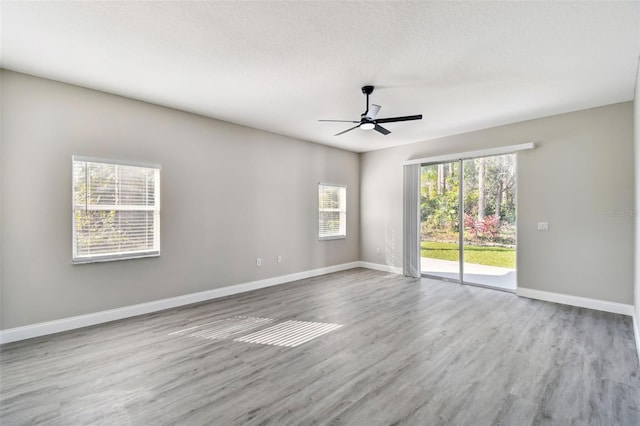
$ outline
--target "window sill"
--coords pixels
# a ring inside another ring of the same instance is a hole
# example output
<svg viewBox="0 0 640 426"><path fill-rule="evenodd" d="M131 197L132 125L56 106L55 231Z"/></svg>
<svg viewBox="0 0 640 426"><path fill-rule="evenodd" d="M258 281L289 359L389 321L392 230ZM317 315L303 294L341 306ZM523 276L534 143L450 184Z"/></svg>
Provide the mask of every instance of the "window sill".
<svg viewBox="0 0 640 426"><path fill-rule="evenodd" d="M345 239L347 238L346 235L341 235L339 236L337 235L335 236L319 237L319 241L336 240L341 239Z"/></svg>
<svg viewBox="0 0 640 426"><path fill-rule="evenodd" d="M148 252L146 253L133 253L129 255L111 256L94 257L84 258L80 258L72 259L72 264L76 265L81 264L97 263L106 262L126 260L141 259L139 258L160 257L160 252Z"/></svg>

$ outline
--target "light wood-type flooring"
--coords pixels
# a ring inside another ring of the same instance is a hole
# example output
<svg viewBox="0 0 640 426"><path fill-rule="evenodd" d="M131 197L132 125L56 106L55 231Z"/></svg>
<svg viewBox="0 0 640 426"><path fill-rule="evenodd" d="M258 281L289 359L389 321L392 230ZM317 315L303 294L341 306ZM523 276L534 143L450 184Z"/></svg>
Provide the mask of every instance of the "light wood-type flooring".
<svg viewBox="0 0 640 426"><path fill-rule="evenodd" d="M171 425L307 425L312 424L351 425L640 425L640 373L630 317L520 298L508 293L426 279L415 279L364 269L354 269L202 303L64 333L3 345L0 349L0 425L38 424ZM343 325L298 346L278 346L244 342L235 339L291 320ZM203 336L190 336L204 330Z"/></svg>

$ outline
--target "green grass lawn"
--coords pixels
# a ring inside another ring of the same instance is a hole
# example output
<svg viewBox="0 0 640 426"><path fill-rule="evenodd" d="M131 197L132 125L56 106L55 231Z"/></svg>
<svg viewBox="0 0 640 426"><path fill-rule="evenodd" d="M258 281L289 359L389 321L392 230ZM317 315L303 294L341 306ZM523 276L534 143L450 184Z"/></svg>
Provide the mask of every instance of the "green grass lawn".
<svg viewBox="0 0 640 426"><path fill-rule="evenodd" d="M465 263L469 263L511 268L515 268L515 258L516 256L514 248L485 246L465 245ZM421 242L421 257L447 260L458 261L458 244L453 243L433 242Z"/></svg>

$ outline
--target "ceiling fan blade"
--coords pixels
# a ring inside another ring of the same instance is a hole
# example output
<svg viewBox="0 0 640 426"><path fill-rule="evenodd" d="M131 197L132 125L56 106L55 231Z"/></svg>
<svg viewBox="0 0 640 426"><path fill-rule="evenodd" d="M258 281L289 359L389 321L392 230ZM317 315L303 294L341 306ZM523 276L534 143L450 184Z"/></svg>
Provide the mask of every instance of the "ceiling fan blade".
<svg viewBox="0 0 640 426"><path fill-rule="evenodd" d="M387 135L391 133L390 131L383 127L376 124L374 128L374 130L375 130L384 135Z"/></svg>
<svg viewBox="0 0 640 426"><path fill-rule="evenodd" d="M341 132L334 135L334 136L338 136L348 132L355 129L359 127L360 126L358 123L358 125Z"/></svg>
<svg viewBox="0 0 640 426"><path fill-rule="evenodd" d="M377 119L375 120L378 124L379 123L400 122L401 121L420 120L423 118L421 114L419 115L406 116L387 118Z"/></svg>
<svg viewBox="0 0 640 426"><path fill-rule="evenodd" d="M366 116L368 118L372 120L375 119L381 107L380 105L372 104L369 108L368 112Z"/></svg>
<svg viewBox="0 0 640 426"><path fill-rule="evenodd" d="M344 120L319 120L317 121L324 122L339 122L356 123L360 123L360 121Z"/></svg>

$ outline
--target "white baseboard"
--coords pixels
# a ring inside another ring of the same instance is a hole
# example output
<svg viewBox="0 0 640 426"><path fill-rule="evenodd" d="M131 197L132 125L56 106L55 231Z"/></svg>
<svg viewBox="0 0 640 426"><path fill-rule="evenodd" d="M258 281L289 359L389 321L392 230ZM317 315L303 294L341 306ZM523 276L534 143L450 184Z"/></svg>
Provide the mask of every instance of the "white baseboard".
<svg viewBox="0 0 640 426"><path fill-rule="evenodd" d="M519 287L515 293L519 296L573 306L581 307L596 310L613 313L632 316L634 315L634 309L633 305L581 297L532 289Z"/></svg>
<svg viewBox="0 0 640 426"><path fill-rule="evenodd" d="M218 298L317 276L364 266L359 262L348 263L259 280L170 298L103 311L45 322L8 329L0 330L0 344L8 343L71 330L163 310Z"/></svg>
<svg viewBox="0 0 640 426"><path fill-rule="evenodd" d="M402 275L403 271L401 267L392 266L388 265L373 263L369 262L359 261L360 267L386 272Z"/></svg>

